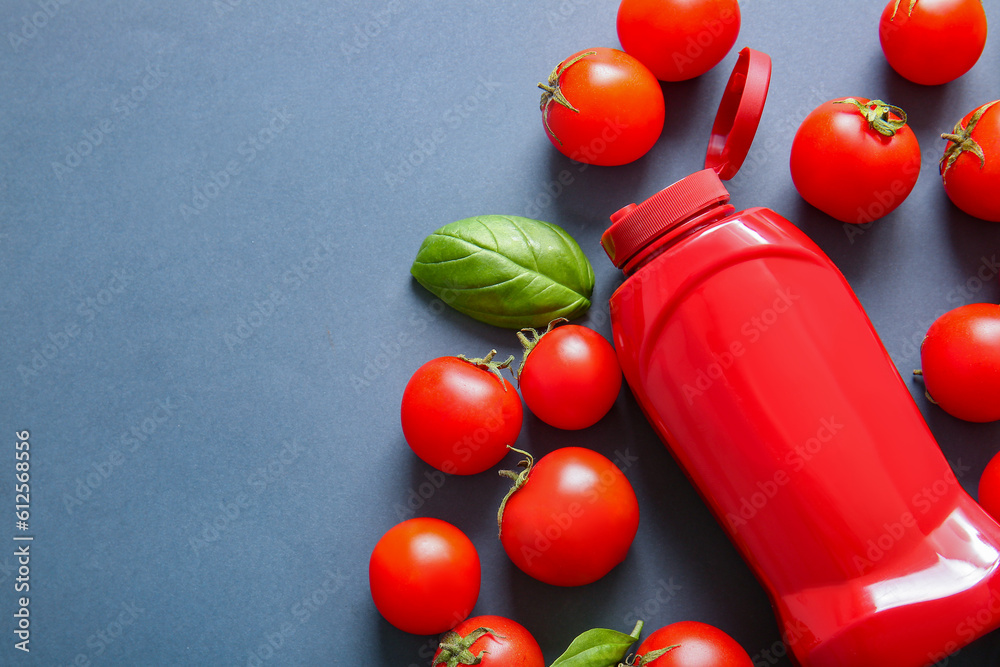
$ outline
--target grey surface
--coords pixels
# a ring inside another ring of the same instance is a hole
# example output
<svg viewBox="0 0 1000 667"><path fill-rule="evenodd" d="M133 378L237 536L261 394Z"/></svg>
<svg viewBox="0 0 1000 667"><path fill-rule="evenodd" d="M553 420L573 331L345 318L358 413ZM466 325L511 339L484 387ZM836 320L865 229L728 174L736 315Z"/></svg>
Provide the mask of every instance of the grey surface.
<svg viewBox="0 0 1000 667"><path fill-rule="evenodd" d="M536 85L562 57L589 46L616 46L615 3L575 0L524 2L379 0L327 5L302 1L73 2L7 0L0 9L0 325L2 508L9 510L0 537L13 545L13 432L30 429L32 449L31 655L13 649L14 547L0 549L0 663L45 665L428 664L433 640L401 634L378 617L367 590L367 558L379 535L402 518L435 515L469 533L483 560L483 586L476 612L510 615L533 631L551 662L575 634L594 625L628 630L638 614L651 629L682 618L713 623L733 635L760 665L787 665L766 596L649 427L626 389L607 419L583 433L559 432L527 416L519 445L540 454L568 444L635 457L626 471L638 494L643 518L627 561L598 583L575 589L549 588L516 571L497 543L493 516L506 482L491 473L434 484L402 438L397 416L401 392L413 369L436 355L516 350L514 336L444 309L409 278L408 267L423 236L445 223L479 213L515 213L559 223L578 239L597 270L596 306L583 322L610 336L606 300L621 280L597 244L610 213L700 168L713 116L736 53L697 81L664 85L668 120L660 142L641 161L619 168L581 168L555 153L542 132ZM746 1L738 47L753 46L775 59L770 98L750 161L730 186L736 206L769 206L797 223L826 250L849 278L904 376L919 364L917 344L933 318L958 304L1000 299L995 263L1000 227L966 217L949 204L935 171L944 132L973 107L1000 96L1000 6L987 0L993 31L980 64L961 80L939 88L916 87L895 75L884 62L875 30L882 3ZM917 189L896 212L867 229L846 229L799 200L786 165L793 130L811 107L842 95L881 97L906 109L925 153ZM949 460L966 468L960 482L973 494L982 468L1000 446L1000 426L960 423L929 404L916 381L910 386ZM947 663L965 667L1000 664L1000 639L994 634ZM78 161L67 153L96 129L102 141ZM50 14L34 32L24 26L47 7ZM570 185L554 185L565 169L573 175Z"/></svg>

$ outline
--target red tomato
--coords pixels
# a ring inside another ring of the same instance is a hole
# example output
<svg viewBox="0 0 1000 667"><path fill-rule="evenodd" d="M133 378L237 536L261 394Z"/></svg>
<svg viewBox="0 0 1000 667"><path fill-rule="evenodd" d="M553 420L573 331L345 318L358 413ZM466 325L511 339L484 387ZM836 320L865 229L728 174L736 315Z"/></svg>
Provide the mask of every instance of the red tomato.
<svg viewBox="0 0 1000 667"><path fill-rule="evenodd" d="M930 327L921 345L921 357L922 373L927 393L939 406L954 417L973 422L988 422L1000 419L1000 304L969 304L952 310L939 317Z"/></svg>
<svg viewBox="0 0 1000 667"><path fill-rule="evenodd" d="M942 178L946 192L954 204L970 215L989 221L1000 222L1000 139L1000 99L981 106L969 113L956 126L952 134L941 135L950 141L941 162Z"/></svg>
<svg viewBox="0 0 1000 667"><path fill-rule="evenodd" d="M983 52L987 36L987 18L980 0L889 0L880 18L879 35L882 49L889 64L902 76L918 84L931 85L943 84L961 76L973 67Z"/></svg>
<svg viewBox="0 0 1000 667"><path fill-rule="evenodd" d="M495 466L507 453L507 446L515 442L521 429L523 413L520 397L512 385L497 373L490 372L492 353L486 359L469 361L456 357L443 357L434 359L421 366L410 379L403 393L401 412L402 429L407 443L422 460L446 473L467 475L481 472Z"/></svg>
<svg viewBox="0 0 1000 667"><path fill-rule="evenodd" d="M660 136L664 123L665 106L662 91L656 78L644 65L630 55L615 49L599 47L576 53L560 63L552 72L547 84L538 84L543 90L541 106L544 128L553 145L562 153L575 161L604 166L620 165L634 161L649 151Z"/></svg>
<svg viewBox="0 0 1000 667"><path fill-rule="evenodd" d="M649 653L672 646L676 646L652 661L641 663L650 667L753 667L754 664L743 647L727 634L711 625L692 621L682 621L661 628L650 635L641 643L636 655L643 656Z"/></svg>
<svg viewBox="0 0 1000 667"><path fill-rule="evenodd" d="M1000 523L1000 453L997 453L990 461L984 470L979 482L978 493L978 500L981 506L996 520Z"/></svg>
<svg viewBox="0 0 1000 667"><path fill-rule="evenodd" d="M617 15L617 32L624 50L647 66L657 78L663 81L681 81L696 77L706 72L720 62L734 45L740 30L741 16L737 0L622 0Z"/></svg>
<svg viewBox="0 0 1000 667"><path fill-rule="evenodd" d="M533 636L520 624L507 618L498 616L477 616L466 620L454 628L453 632L445 635L432 660L432 667L455 664L460 665L478 664L482 667L545 667L543 655L539 645ZM481 662L475 662L476 657L481 658ZM454 657L459 659L449 663Z"/></svg>
<svg viewBox="0 0 1000 667"><path fill-rule="evenodd" d="M481 581L480 559L474 545L460 529L446 522L431 518L414 518L398 524L385 533L373 550L369 565L370 590L376 607L385 619L394 626L406 632L424 635L437 634L453 628L470 614L478 598Z"/></svg>
<svg viewBox="0 0 1000 667"><path fill-rule="evenodd" d="M589 427L606 415L613 405L621 389L622 373L613 347L604 337L591 329L577 325L567 324L550 330L533 341L521 337L528 351L518 379L525 402L530 410L543 421L558 428L573 430Z"/></svg>
<svg viewBox="0 0 1000 667"><path fill-rule="evenodd" d="M561 586L583 585L598 580L624 559L637 531L639 516L639 508L633 488L619 468L604 456L592 450L578 447L567 447L551 452L521 474L522 485L506 499L502 512L500 539L507 554L522 571L543 582Z"/></svg>
<svg viewBox="0 0 1000 667"><path fill-rule="evenodd" d="M850 223L869 223L893 211L912 191L920 171L920 149L915 135L905 122L905 113L878 100L873 102L863 98L842 98L821 104L804 119L793 140L790 161L792 179L800 195L810 204L840 221Z"/></svg>

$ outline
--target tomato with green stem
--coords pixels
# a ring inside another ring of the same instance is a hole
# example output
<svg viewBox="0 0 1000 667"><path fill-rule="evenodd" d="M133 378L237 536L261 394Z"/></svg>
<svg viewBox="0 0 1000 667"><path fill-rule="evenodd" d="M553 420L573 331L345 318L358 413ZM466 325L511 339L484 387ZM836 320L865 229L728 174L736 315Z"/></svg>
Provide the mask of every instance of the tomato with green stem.
<svg viewBox="0 0 1000 667"><path fill-rule="evenodd" d="M963 75L974 66L983 52L987 36L987 19L981 0L889 0L882 13L879 25L879 36L882 49L888 62L895 71L908 80L925 85L937 85L949 82Z"/></svg>
<svg viewBox="0 0 1000 667"><path fill-rule="evenodd" d="M545 667L542 651L537 641L524 626L508 618L494 615L484 615L467 619L443 636L432 660L432 667L456 667L460 665L479 665L483 667Z"/></svg>
<svg viewBox="0 0 1000 667"><path fill-rule="evenodd" d="M636 653L636 659L630 664L654 667L753 667L754 663L742 646L726 633L715 627L704 623L692 621L681 621L661 628L649 635L640 645Z"/></svg>
<svg viewBox="0 0 1000 667"><path fill-rule="evenodd" d="M575 586L595 582L624 560L638 529L639 509L634 490L622 471L610 460L594 450L578 447L566 447L551 452L535 463L530 454L515 449L527 458L519 463L521 472L501 471L501 475L514 480L514 485L503 500L498 512L500 539L506 553L523 572L545 583L561 586Z"/></svg>
<svg viewBox="0 0 1000 667"><path fill-rule="evenodd" d="M525 402L531 412L548 424L562 429L575 430L586 428L596 423L610 411L619 394L622 382L622 374L614 348L603 336L591 329L580 325L564 324L564 318L551 321L545 332L541 334L534 329L523 329L517 334L525 353L517 373L518 383Z"/></svg>
<svg viewBox="0 0 1000 667"><path fill-rule="evenodd" d="M943 314L931 325L921 345L921 369L916 373L922 375L928 397L953 417L972 422L987 422L1000 420L1000 305L979 303L962 306Z"/></svg>
<svg viewBox="0 0 1000 667"><path fill-rule="evenodd" d="M949 142L940 163L940 170L945 191L953 203L965 213L987 221L1000 222L1000 129L1000 99L977 107L957 123L952 133L941 134Z"/></svg>
<svg viewBox="0 0 1000 667"><path fill-rule="evenodd" d="M540 102L544 130L552 143L561 153L576 161L601 166L622 165L636 160L646 154L656 142L663 129L665 114L664 98L657 78L637 59L620 50L600 47L576 53L559 63L552 71L547 82L537 84L543 91Z"/></svg>
<svg viewBox="0 0 1000 667"><path fill-rule="evenodd" d="M895 210L911 192L919 176L921 159L919 144L912 130L906 123L906 114L899 108L881 101L862 98L842 98L826 102L815 109L803 120L793 139L790 158L790 167L793 183L805 201L841 222L860 224L873 221Z"/></svg>
<svg viewBox="0 0 1000 667"><path fill-rule="evenodd" d="M523 411L520 397L512 385L502 377L500 370L508 367L513 360L513 356L501 363L492 361L497 351L493 350L483 359L469 359L463 356L436 358L422 365L408 381L402 397L401 420L404 438L414 452L425 462L446 473L466 475L480 473L496 465L506 454L508 445L514 444L522 427Z"/></svg>

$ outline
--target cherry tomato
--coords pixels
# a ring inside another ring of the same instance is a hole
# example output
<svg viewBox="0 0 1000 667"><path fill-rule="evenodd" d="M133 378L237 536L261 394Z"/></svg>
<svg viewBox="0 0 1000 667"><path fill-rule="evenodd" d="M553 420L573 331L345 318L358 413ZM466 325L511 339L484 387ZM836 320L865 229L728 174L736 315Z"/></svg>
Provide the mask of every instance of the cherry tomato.
<svg viewBox="0 0 1000 667"><path fill-rule="evenodd" d="M526 356L518 377L521 391L529 410L545 422L558 428L573 430L582 429L593 425L608 413L618 396L622 382L622 373L613 347L604 337L591 329L577 325L567 324L550 330L540 336L533 330L522 330L521 339L526 349ZM528 340L522 332L529 332L535 336L534 340Z"/></svg>
<svg viewBox="0 0 1000 667"><path fill-rule="evenodd" d="M538 643L528 630L518 623L505 617L486 615L467 619L454 628L452 632L445 635L432 660L432 667L455 664L460 665L478 664L482 667L545 667L543 655ZM476 658L480 658L481 662L475 662Z"/></svg>
<svg viewBox="0 0 1000 667"><path fill-rule="evenodd" d="M915 135L905 121L905 112L879 100L871 101L864 98L842 98L821 104L805 118L793 139L790 161L792 179L800 195L810 204L840 221L850 223L868 223L893 211L912 191L920 171L920 148Z"/></svg>
<svg viewBox="0 0 1000 667"><path fill-rule="evenodd" d="M983 52L987 36L987 19L981 0L889 0L881 16L879 30L881 46L887 60L894 70L907 79L919 84L934 85L946 83L960 77L973 67Z"/></svg>
<svg viewBox="0 0 1000 667"><path fill-rule="evenodd" d="M952 310L939 317L930 327L921 345L921 361L923 379L928 396L952 416L971 422L988 422L1000 419L1000 304L969 304Z"/></svg>
<svg viewBox="0 0 1000 667"><path fill-rule="evenodd" d="M544 128L553 145L562 153L575 161L604 166L620 165L634 161L649 151L660 136L664 123L665 106L662 91L656 78L642 63L624 52L609 48L600 47L576 53L557 65L546 84L538 84L542 89L541 106Z"/></svg>
<svg viewBox="0 0 1000 667"><path fill-rule="evenodd" d="M997 453L990 461L984 470L979 482L978 493L978 500L980 504L996 521L1000 522L1000 453Z"/></svg>
<svg viewBox="0 0 1000 667"><path fill-rule="evenodd" d="M641 663L650 667L753 667L754 663L742 646L727 634L711 625L692 621L682 621L661 628L649 635L642 643L637 651L637 655L644 656L654 651L675 647L653 660Z"/></svg>
<svg viewBox="0 0 1000 667"><path fill-rule="evenodd" d="M492 353L483 359L467 360L457 357L444 357L433 359L419 368L408 382L403 394L401 410L402 429L407 443L422 460L446 473L467 475L481 472L496 465L507 453L507 446L515 442L521 429L523 413L520 397L514 387L498 373L501 366L492 362Z"/></svg>
<svg viewBox="0 0 1000 667"><path fill-rule="evenodd" d="M981 106L969 113L955 127L952 134L941 135L950 141L941 162L941 170L944 187L949 197L955 205L968 214L989 221L1000 222L1000 164L1000 99Z"/></svg>
<svg viewBox="0 0 1000 667"><path fill-rule="evenodd" d="M706 72L720 62L734 45L740 30L741 17L738 0L622 0L617 15L617 32L624 50L647 66L660 81L681 81L696 77Z"/></svg>
<svg viewBox="0 0 1000 667"><path fill-rule="evenodd" d="M453 628L470 614L478 598L481 581L480 559L474 545L460 529L446 522L431 518L414 518L398 524L385 533L373 550L369 565L370 590L376 607L385 619L394 626L406 632L424 635L437 634Z"/></svg>
<svg viewBox="0 0 1000 667"><path fill-rule="evenodd" d="M500 538L506 553L521 570L542 582L562 586L582 585L598 580L624 559L637 531L639 516L639 508L633 488L620 469L606 457L592 450L578 447L555 449L532 466L529 462L501 509Z"/></svg>

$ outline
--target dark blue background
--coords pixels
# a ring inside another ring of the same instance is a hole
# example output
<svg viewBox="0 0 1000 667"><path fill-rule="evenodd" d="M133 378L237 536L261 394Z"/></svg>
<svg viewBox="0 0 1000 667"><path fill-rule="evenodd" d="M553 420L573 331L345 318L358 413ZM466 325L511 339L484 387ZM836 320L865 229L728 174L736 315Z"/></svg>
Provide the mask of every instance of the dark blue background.
<svg viewBox="0 0 1000 667"><path fill-rule="evenodd" d="M534 632L551 662L577 633L594 625L628 630L639 614L651 629L683 618L713 623L733 635L760 664L790 664L763 653L782 649L767 598L624 390L609 417L582 433L559 432L527 416L519 445L539 454L570 444L637 458L626 471L640 498L641 528L626 562L593 586L560 590L533 581L511 565L496 540L495 509L507 483L493 474L440 480L408 450L397 422L400 394L412 371L435 355L517 351L515 336L444 309L409 277L408 267L423 237L446 222L481 213L522 214L560 224L578 239L597 271L595 306L583 322L610 336L606 300L621 280L597 244L610 213L700 168L712 120L735 54L697 81L664 85L668 116L661 140L645 158L623 168L583 168L556 154L541 130L536 86L559 60L584 47L618 45L614 25L617 3L592 1L368 0L352 3L234 0L102 2L6 0L0 16L0 430L3 525L0 539L0 663L44 665L428 664L433 640L402 634L380 619L367 592L367 560L379 535L404 517L435 516L458 524L479 548L485 579L476 612L511 615ZM932 319L960 303L1000 300L995 268L1000 226L968 218L948 203L935 170L944 132L973 107L998 97L1000 44L994 30L981 61L970 74L944 87L919 88L889 70L875 32L882 3L745 1L739 43L770 53L775 62L770 97L749 162L729 186L737 207L767 205L796 222L826 250L851 281L904 377L920 364L917 345ZM786 165L794 127L818 103L843 95L881 97L906 109L925 154L914 194L894 213L867 229L846 228L800 201ZM32 458L31 654L14 650L14 432L29 429ZM917 381L910 387L950 461L970 467L960 481L973 494L983 466L1000 447L1000 426L959 423L925 401ZM1000 664L1000 638L994 635L963 651L949 664L968 667ZM569 186L554 185L563 169L574 175ZM992 0L987 9L995 29L1000 10Z"/></svg>

